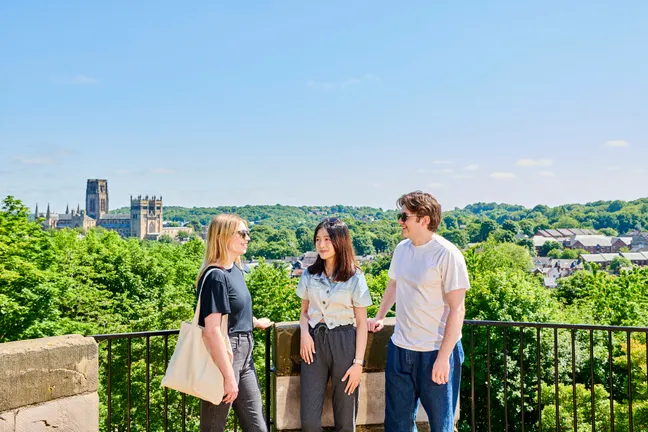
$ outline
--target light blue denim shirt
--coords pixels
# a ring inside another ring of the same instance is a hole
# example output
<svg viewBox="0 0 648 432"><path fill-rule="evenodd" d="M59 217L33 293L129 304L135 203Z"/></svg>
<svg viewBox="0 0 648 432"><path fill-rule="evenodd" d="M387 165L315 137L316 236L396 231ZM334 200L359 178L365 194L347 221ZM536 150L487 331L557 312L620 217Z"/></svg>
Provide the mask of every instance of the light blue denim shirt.
<svg viewBox="0 0 648 432"><path fill-rule="evenodd" d="M355 320L353 307L369 307L373 302L363 273L359 270L349 279L344 282L332 282L323 274L311 275L306 268L302 275L296 290L297 295L301 298L309 301L308 313L310 326L314 327L323 319L329 329L343 325L354 324Z"/></svg>

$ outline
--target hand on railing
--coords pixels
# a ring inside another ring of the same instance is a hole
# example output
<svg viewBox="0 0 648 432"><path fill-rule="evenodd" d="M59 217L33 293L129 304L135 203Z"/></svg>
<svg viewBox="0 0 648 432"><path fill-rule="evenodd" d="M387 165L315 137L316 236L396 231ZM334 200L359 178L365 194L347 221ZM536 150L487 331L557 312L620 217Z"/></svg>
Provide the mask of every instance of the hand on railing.
<svg viewBox="0 0 648 432"><path fill-rule="evenodd" d="M254 318L254 322L253 323L255 328L264 330L273 325L275 323L274 322L267 318L260 318L258 319Z"/></svg>
<svg viewBox="0 0 648 432"><path fill-rule="evenodd" d="M384 327L384 319L372 318L367 320L367 325L369 333L370 332L377 332L383 329Z"/></svg>

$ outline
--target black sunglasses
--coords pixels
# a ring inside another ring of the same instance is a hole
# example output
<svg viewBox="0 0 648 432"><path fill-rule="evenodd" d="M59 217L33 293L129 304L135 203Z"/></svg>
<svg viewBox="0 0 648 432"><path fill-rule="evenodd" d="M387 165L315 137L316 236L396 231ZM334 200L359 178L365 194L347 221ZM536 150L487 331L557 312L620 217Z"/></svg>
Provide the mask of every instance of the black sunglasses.
<svg viewBox="0 0 648 432"><path fill-rule="evenodd" d="M251 239L251 235L250 237L251 231L249 230L241 230L237 232L244 240L247 236L247 238Z"/></svg>
<svg viewBox="0 0 648 432"><path fill-rule="evenodd" d="M336 217L331 217L333 218L326 218L322 220L322 222L325 221L329 223L330 224L334 224L341 220L340 219Z"/></svg>
<svg viewBox="0 0 648 432"><path fill-rule="evenodd" d="M409 215L403 212L397 214L397 220L399 220L403 222L406 222L409 217L414 217L417 215Z"/></svg>

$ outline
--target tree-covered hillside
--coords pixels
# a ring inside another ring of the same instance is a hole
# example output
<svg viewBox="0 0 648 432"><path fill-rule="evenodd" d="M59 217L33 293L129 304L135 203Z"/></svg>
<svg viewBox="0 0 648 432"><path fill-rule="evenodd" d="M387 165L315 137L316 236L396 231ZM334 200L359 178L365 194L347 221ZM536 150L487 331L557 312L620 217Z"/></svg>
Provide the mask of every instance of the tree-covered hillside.
<svg viewBox="0 0 648 432"><path fill-rule="evenodd" d="M204 243L198 237L184 243L169 243L120 238L116 233L97 228L84 233L73 230L43 230L38 221L29 221L28 209L19 201L7 196L0 210L0 342L71 333L88 335L178 328L181 321L191 318L195 302L195 279L204 251ZM509 206L480 204L446 213L444 231L485 237L485 241L464 250L472 285L466 296L467 319L648 326L648 268L635 268L613 276L596 268L560 279L558 289L545 289L540 278L529 272L532 262L530 250L509 240L510 234L527 227L554 226L569 217L586 227L610 228L591 221L624 220L645 224L644 200L632 203L601 203L575 207L572 212L546 208L524 209ZM629 370L636 384L633 394L634 427L648 427L648 388L645 382L646 337L642 334L632 336L632 366L628 368L625 334L609 337L597 333L594 337L593 357L590 361L587 332L579 332L575 340L576 358L574 387L569 373L560 374L561 428L568 430L573 414L568 403L575 394L588 407L589 385L593 373L597 406L605 406L613 397L618 431L628 417L628 405L623 388ZM553 358L549 355L556 349L562 358L569 358L571 344L568 333L561 333L555 349L548 331L537 342L531 328L522 334L512 328L507 336L494 328L489 336L493 355L491 402L493 430L503 430L504 390L501 385L502 363L506 357L509 384L509 430L521 430L519 392L514 386L525 379L525 430L534 430L537 408L536 376L541 376L543 424L555 429ZM277 322L298 319L300 301L294 293L297 281L284 268L263 262L246 275L256 316L266 316ZM352 211L343 216L354 232L354 246L386 250L364 268L374 304L369 308L369 316L374 316L388 281L389 252L398 239L398 227L392 215L373 221L361 220ZM314 215L295 227L296 219L285 224L277 214L298 215L296 209L280 207L249 210L263 216L253 228L256 243L281 256L287 247L306 249L314 224L324 215ZM126 345L115 342L113 349L113 425L123 425L126 400L125 361ZM152 341L153 377L151 388L152 406L159 406L164 397L158 381L163 373L162 343ZM475 366L476 384L475 395L479 431L484 429L486 398L484 362L478 360ZM145 380L144 343L133 341L132 386L134 395L143 388ZM608 392L609 346L618 383L612 395ZM484 333L475 331L477 359L485 359ZM193 431L197 421L197 403L188 400L188 423ZM144 409L132 409L132 423L140 426L145 423ZM263 380L263 339L254 353ZM595 413L602 429L610 420L608 408ZM578 409L576 415L579 425L588 425L589 411ZM151 430L161 430L161 416L152 410ZM535 372L537 345L542 350L541 372ZM102 415L105 416L105 382L101 381ZM522 356L526 372L523 378L517 363ZM180 404L177 393L171 393L171 404ZM509 351L504 358L504 337L508 337ZM523 338L527 346L522 353L517 344ZM470 429L462 420L461 431ZM297 244L284 243L287 237ZM355 244L360 237L366 244ZM104 350L100 361L106 362ZM471 366L469 356L465 368Z"/></svg>

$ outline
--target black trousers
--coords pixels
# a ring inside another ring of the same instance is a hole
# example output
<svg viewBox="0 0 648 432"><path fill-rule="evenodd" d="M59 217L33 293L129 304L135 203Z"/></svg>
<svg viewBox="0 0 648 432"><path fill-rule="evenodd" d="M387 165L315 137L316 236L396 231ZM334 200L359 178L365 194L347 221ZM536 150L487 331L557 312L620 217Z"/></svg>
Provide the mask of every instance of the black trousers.
<svg viewBox="0 0 648 432"><path fill-rule="evenodd" d="M232 404L222 403L215 405L207 401L201 400L200 409L200 432L224 432L228 415L231 407L233 406L243 432L268 432L263 413L262 397L252 356L254 342L252 333L229 335L233 353L233 368L239 388L239 394Z"/></svg>
<svg viewBox="0 0 648 432"><path fill-rule="evenodd" d="M300 408L301 426L303 432L322 432L321 420L326 388L330 378L332 382L332 400L335 428L336 432L355 432L358 403L359 387L350 396L344 392L347 382L341 381L347 371L351 367L355 356L356 330L353 325L340 326L329 330L326 324L320 323L314 329L310 327L310 333L314 340L316 354L313 357L314 361L310 364L305 363L302 359L300 377Z"/></svg>

